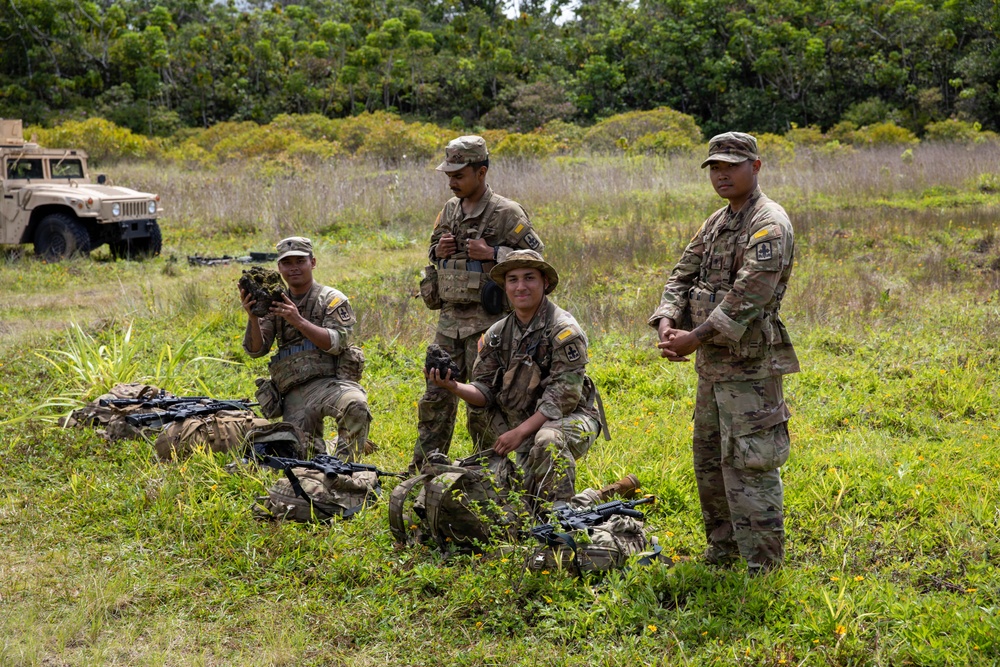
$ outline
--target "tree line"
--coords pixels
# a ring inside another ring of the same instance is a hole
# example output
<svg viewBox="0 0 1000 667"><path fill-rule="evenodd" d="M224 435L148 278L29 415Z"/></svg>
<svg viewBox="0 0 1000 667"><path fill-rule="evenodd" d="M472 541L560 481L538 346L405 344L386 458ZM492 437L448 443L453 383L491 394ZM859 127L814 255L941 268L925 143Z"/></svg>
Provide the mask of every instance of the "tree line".
<svg viewBox="0 0 1000 667"><path fill-rule="evenodd" d="M478 127L528 132L554 119L586 125L626 110L669 107L694 117L707 135L725 129L783 133L796 125L828 128L845 119L860 127L890 120L919 134L927 124L955 117L996 131L1000 122L1000 5L993 0L625 0L580 0L568 21L561 18L567 0L519 0L516 17L501 0L304 0L294 3L247 0L0 0L0 115L40 124L99 115L142 134L168 136L185 127L207 127L223 121L269 122L279 114L318 114L335 118L382 110L450 126L456 130Z"/></svg>

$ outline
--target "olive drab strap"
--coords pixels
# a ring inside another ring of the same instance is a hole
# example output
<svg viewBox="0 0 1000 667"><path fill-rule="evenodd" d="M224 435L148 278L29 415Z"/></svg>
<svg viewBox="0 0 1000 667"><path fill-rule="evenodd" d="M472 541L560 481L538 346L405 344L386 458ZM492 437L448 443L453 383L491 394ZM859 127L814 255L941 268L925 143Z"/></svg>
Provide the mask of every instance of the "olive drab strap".
<svg viewBox="0 0 1000 667"><path fill-rule="evenodd" d="M421 474L402 482L395 487L390 495L389 506L389 520L391 532L397 543L404 545L411 544L416 544L420 542L421 535L419 522L414 520L405 513L405 505L408 497L426 482L434 476L429 474Z"/></svg>

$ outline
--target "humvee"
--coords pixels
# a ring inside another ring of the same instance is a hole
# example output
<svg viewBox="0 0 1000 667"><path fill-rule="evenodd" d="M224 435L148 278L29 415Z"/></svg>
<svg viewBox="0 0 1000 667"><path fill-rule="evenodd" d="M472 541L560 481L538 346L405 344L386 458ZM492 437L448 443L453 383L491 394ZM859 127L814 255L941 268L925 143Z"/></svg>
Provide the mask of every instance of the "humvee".
<svg viewBox="0 0 1000 667"><path fill-rule="evenodd" d="M0 204L0 244L18 244L33 243L36 256L49 260L60 260L77 254L84 255L105 243L109 245L112 256L118 258L140 258L158 255L163 243L157 219L162 211L157 195L109 185L104 175L97 175L97 184L91 184L85 151L69 149L46 149L24 141L21 120L0 120L0 172L2 176L3 198Z"/></svg>

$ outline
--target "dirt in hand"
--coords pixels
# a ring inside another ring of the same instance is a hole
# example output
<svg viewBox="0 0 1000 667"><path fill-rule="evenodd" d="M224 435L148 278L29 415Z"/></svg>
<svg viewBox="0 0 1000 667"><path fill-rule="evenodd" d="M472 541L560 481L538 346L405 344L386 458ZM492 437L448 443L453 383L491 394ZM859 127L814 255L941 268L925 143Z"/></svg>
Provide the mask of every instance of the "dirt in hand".
<svg viewBox="0 0 1000 667"><path fill-rule="evenodd" d="M244 270L239 281L239 286L252 295L256 302L250 312L259 317L267 315L270 307L274 301L281 302L285 289L285 285L278 271L257 266Z"/></svg>
<svg viewBox="0 0 1000 667"><path fill-rule="evenodd" d="M435 343L428 346L425 359L425 369L429 372L431 368L437 368L441 377L446 379L449 369L451 372L451 379L458 379L460 371L458 367L447 352Z"/></svg>

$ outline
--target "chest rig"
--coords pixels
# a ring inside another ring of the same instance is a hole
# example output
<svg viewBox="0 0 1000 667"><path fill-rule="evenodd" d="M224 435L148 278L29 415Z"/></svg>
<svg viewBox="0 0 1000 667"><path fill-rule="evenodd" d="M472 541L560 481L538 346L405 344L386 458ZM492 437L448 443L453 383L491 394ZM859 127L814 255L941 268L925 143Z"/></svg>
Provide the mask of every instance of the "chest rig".
<svg viewBox="0 0 1000 667"><path fill-rule="evenodd" d="M499 335L493 333L485 344L497 349L501 362L494 380L494 388L500 387L496 394L498 403L508 415L524 416L524 412L533 413L535 405L550 375L552 348L550 338L551 314L547 308L541 327L525 332L515 346L514 335L518 326L514 315L510 315Z"/></svg>
<svg viewBox="0 0 1000 667"><path fill-rule="evenodd" d="M500 199L494 194L484 209L479 226L473 233L462 235L457 224L451 224L451 232L456 238L457 252L450 257L437 262L438 290L441 299L453 303L464 304L481 302L481 293L486 283L491 282L489 271L495 264L491 261L472 260L468 256L468 241L481 238L488 224L496 212ZM458 208L461 213L461 203Z"/></svg>
<svg viewBox="0 0 1000 667"><path fill-rule="evenodd" d="M279 351L271 357L269 364L269 373L279 393L284 394L294 387L319 377L331 377L337 374L339 363L339 357L321 350L281 318L276 318L276 333L279 345ZM298 306L303 317L315 324L322 324L325 305L320 303L314 286Z"/></svg>

